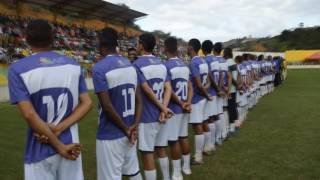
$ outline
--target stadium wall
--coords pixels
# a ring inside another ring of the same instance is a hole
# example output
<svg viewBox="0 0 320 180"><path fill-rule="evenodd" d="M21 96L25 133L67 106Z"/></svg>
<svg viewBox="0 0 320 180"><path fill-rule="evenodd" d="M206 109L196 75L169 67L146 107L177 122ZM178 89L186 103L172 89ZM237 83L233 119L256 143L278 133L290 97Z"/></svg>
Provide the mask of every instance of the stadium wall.
<svg viewBox="0 0 320 180"><path fill-rule="evenodd" d="M261 55L261 54L265 56L265 57L270 55L274 57L275 56L277 56L284 57L284 53L280 52L257 52L241 51L233 51L233 53L234 57L239 55L243 55L244 53L253 54L257 56Z"/></svg>
<svg viewBox="0 0 320 180"><path fill-rule="evenodd" d="M286 51L285 54L285 58L289 63L292 62L301 62L305 60L306 58L316 53L320 53L320 50L289 50L291 51Z"/></svg>

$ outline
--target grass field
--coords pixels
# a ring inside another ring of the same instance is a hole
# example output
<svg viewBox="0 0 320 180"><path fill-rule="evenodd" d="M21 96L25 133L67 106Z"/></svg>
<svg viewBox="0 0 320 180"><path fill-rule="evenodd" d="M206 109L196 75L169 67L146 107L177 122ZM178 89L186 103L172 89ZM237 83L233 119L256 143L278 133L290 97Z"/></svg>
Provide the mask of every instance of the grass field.
<svg viewBox="0 0 320 180"><path fill-rule="evenodd" d="M311 69L309 70L290 70L288 78L284 85L276 89L274 93L263 98L255 109L249 113L249 117L239 134L226 141L212 156L206 157L204 165L192 167L193 175L184 179L211 180L213 179L218 180L222 179L235 180L265 180L288 179L307 180L320 179L320 85L319 81L320 73L320 69ZM25 141L26 127L26 123L20 118L19 113L15 107L8 104L0 104L0 180L10 180L23 179L23 154ZM95 107L80 124L80 135L81 141L84 146L83 154L84 172L87 180L92 180L96 179L95 145L95 137L97 122L97 113Z"/></svg>

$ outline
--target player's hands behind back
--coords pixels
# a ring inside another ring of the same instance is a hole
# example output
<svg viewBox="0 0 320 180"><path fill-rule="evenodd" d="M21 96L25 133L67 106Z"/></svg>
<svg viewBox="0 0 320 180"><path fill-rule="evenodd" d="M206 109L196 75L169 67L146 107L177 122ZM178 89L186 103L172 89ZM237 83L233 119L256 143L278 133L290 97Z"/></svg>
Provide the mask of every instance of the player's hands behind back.
<svg viewBox="0 0 320 180"><path fill-rule="evenodd" d="M138 124L135 124L133 125L126 130L126 135L130 143L133 145L136 143L138 135Z"/></svg>
<svg viewBox="0 0 320 180"><path fill-rule="evenodd" d="M192 108L191 107L191 103L185 102L183 102L182 105L183 111L187 113L191 113Z"/></svg>
<svg viewBox="0 0 320 180"><path fill-rule="evenodd" d="M164 123L168 120L167 119L171 118L174 114L174 113L171 109L167 108L164 108L164 110L160 112L159 121L160 123Z"/></svg>
<svg viewBox="0 0 320 180"><path fill-rule="evenodd" d="M70 144L66 145L62 144L62 145L56 148L57 152L63 157L70 160L76 160L80 154L81 150L81 145L76 143L74 144Z"/></svg>
<svg viewBox="0 0 320 180"><path fill-rule="evenodd" d="M56 136L59 137L62 132L59 127L53 124L48 123L47 125ZM45 143L45 144L49 143L48 141L48 137L44 135L41 135L37 133L34 133L34 135L39 142L41 143Z"/></svg>

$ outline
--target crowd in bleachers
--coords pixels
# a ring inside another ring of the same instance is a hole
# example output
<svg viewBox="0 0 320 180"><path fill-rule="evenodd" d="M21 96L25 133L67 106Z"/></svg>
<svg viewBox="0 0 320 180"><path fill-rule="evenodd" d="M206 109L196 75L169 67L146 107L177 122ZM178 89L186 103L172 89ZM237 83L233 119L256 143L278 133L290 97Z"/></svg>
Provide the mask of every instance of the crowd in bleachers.
<svg viewBox="0 0 320 180"><path fill-rule="evenodd" d="M62 51L67 55L72 57L78 61L82 61L90 63L94 61L98 58L99 54L97 48L97 30L78 26L76 25L69 25L52 22L52 24L55 36L54 44L54 48ZM29 46L27 45L24 32L26 28L28 23L32 18L28 17L12 16L0 14L0 61L10 62L23 57L30 55L31 52ZM128 48L136 46L137 41L137 37L133 36L129 36L124 33L120 33L119 46L121 52L127 52Z"/></svg>

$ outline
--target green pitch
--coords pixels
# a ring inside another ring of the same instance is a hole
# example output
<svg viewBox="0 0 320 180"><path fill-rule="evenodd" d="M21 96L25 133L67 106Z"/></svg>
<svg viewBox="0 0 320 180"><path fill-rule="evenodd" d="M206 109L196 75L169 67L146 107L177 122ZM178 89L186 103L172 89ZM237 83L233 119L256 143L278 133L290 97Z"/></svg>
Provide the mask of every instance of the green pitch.
<svg viewBox="0 0 320 180"><path fill-rule="evenodd" d="M312 70L290 70L289 75L285 84L278 88L274 93L263 98L255 109L249 113L249 117L239 133L227 141L210 157L205 157L205 164L201 166L192 166L193 175L185 179L207 180L216 179L240 180L261 179L286 179L290 180L295 179L307 180L316 179L320 179L320 87L319 79L320 75L320 69ZM15 107L8 104L0 104L0 180L8 180L23 179L23 157L26 129L26 124ZM95 144L95 137L97 122L97 117L96 106L80 123L80 136L83 147L83 166L85 175L85 179L92 180L96 179Z"/></svg>

